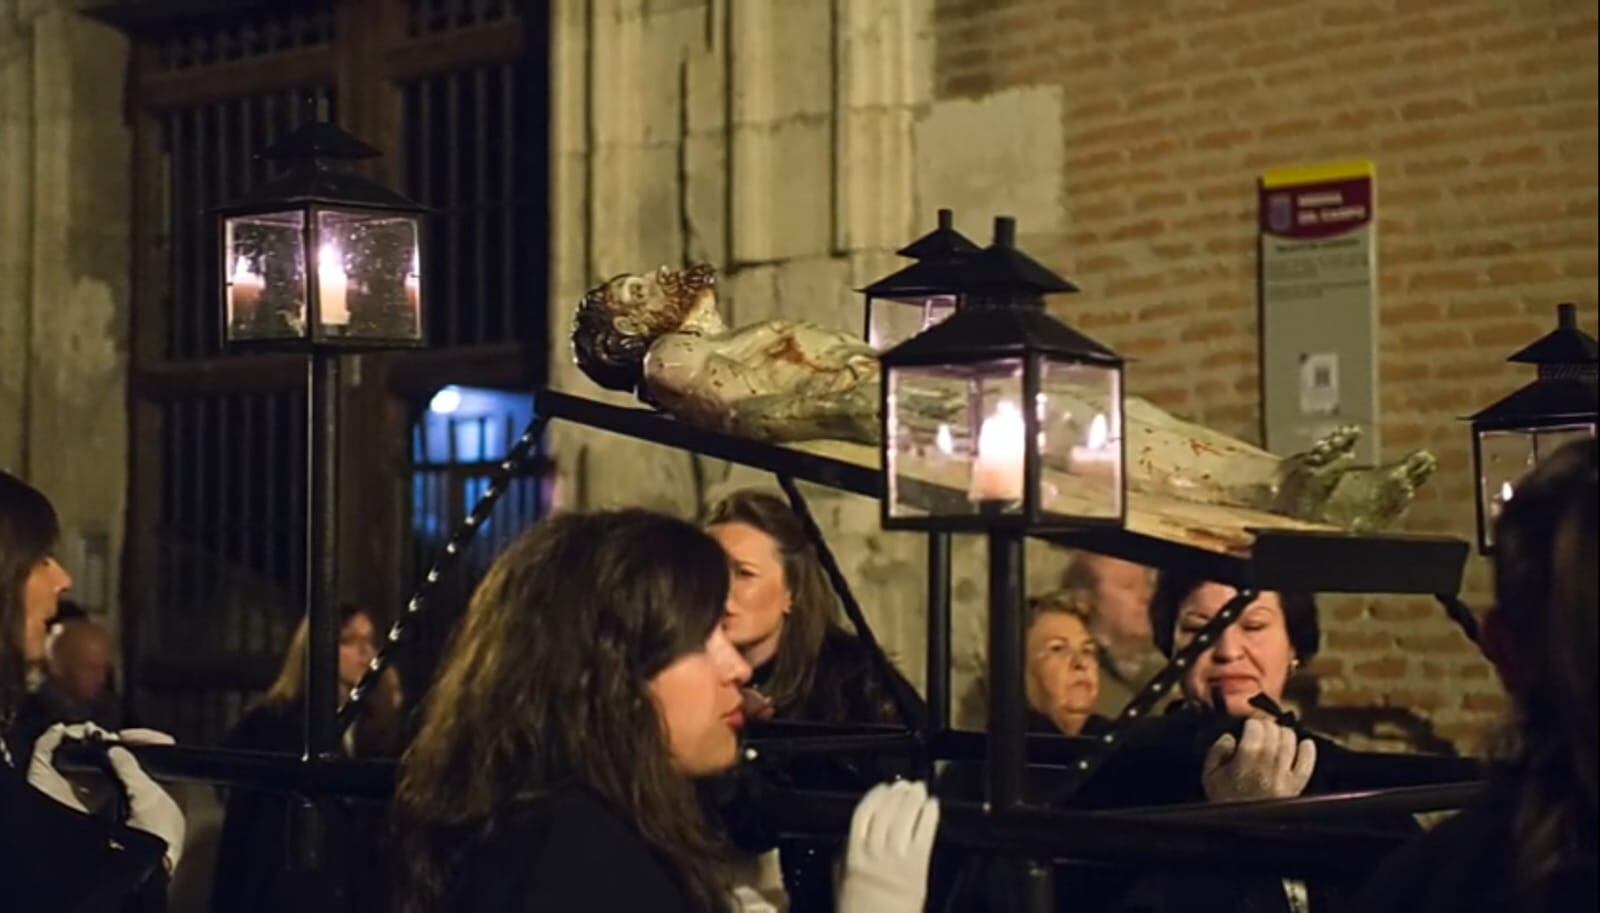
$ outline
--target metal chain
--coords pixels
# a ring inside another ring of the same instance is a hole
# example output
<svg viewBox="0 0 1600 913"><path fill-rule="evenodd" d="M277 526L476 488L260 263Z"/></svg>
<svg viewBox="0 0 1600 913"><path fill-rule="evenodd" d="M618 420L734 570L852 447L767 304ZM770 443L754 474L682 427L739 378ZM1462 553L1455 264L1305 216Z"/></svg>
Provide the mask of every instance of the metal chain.
<svg viewBox="0 0 1600 913"><path fill-rule="evenodd" d="M876 639L852 590L795 480L790 476L779 474L777 478L794 514L800 522L821 566L847 617L856 629L858 639L865 648L876 673L881 677L907 727L921 732L925 730L925 708L897 671Z"/></svg>
<svg viewBox="0 0 1600 913"><path fill-rule="evenodd" d="M1254 590L1242 589L1197 632L1193 640L1175 653L1165 667L1160 670L1122 710L1106 732L1097 737L1106 748L1076 762L1064 798L1070 798L1115 752L1120 736L1132 722L1153 712L1158 701L1174 686L1201 654L1209 649L1225 628L1234 623L1259 594Z"/></svg>
<svg viewBox="0 0 1600 913"><path fill-rule="evenodd" d="M409 626L423 611L429 597L446 574L453 569L508 487L509 478L523 465L532 449L541 438L549 417L536 415L499 465L489 485L470 513L456 528L407 603L405 610L395 622L361 679L351 690L347 701L337 714L338 728L343 733L354 721L366 696L390 663L392 655L409 631Z"/></svg>

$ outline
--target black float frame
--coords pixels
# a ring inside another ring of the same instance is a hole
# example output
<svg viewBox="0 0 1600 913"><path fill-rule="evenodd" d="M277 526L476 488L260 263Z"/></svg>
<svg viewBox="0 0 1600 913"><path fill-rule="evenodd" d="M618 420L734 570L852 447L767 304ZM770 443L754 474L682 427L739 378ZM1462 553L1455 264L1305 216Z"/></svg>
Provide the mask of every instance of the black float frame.
<svg viewBox="0 0 1600 913"><path fill-rule="evenodd" d="M1381 788L1352 793L1230 805L1082 812L1027 807L1021 797L1022 774L1029 762L1062 765L1080 781L1113 752L1118 728L1101 738L1027 735L1021 730L1021 712L998 714L987 735L949 728L950 535L928 533L928 712L911 726L814 727L797 724L770 726L746 748L749 761L816 753L897 751L932 759L989 759L989 803L945 802L940 838L952 845L1024 858L1242 867L1271 866L1298 875L1362 872L1397 846L1401 838L1343 827L1305 827L1305 816L1334 821L1379 810L1418 812L1459 807L1477 788L1481 772L1474 761L1443 757L1358 755ZM1470 636L1471 615L1456 597L1469 544L1446 536L1370 536L1262 531L1249 558L1212 552L1116 529L1051 534L1051 541L1162 567L1180 567L1237 587L1242 597L1288 583L1323 592L1381 592L1435 595ZM429 595L463 550L522 460L532 452L549 421L560 420L774 472L802 518L810 517L796 480L876 498L880 491L877 471L844 461L692 428L653 411L619 407L544 389L536 394L535 420L500 465L501 475L446 545L382 647L381 656L338 717L339 728L348 725L368 687L404 639L408 620L424 610ZM314 750L303 756L152 745L133 749L155 777L272 789L316 798L339 797L383 801L392 793L395 771L393 762L345 759ZM774 807L782 831L837 838L846 828L855 797L807 791L782 791ZM991 643L1021 637L1020 534L1004 534L999 556L991 555ZM1240 613L1248 599L1236 598L1119 714L1119 723L1147 713L1184 665ZM840 574L831 580L877 663L888 663ZM64 766L92 770L94 747L72 745L58 755ZM334 606L312 600L312 630L328 623ZM805 524L821 555L831 555L814 522ZM1293 829L1274 823L1288 815L1301 819ZM306 708L313 720L333 713ZM1027 866L1035 876L1049 867Z"/></svg>

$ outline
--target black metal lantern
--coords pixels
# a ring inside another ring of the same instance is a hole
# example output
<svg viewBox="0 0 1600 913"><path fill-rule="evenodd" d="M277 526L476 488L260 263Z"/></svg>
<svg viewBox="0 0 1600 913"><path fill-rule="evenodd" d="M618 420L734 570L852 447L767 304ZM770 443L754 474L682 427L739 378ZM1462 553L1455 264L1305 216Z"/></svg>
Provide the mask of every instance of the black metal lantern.
<svg viewBox="0 0 1600 913"><path fill-rule="evenodd" d="M1575 304L1559 304L1557 329L1509 357L1508 361L1536 365L1537 379L1472 416L1474 466L1477 480L1477 511L1480 552L1492 554L1495 523L1504 504L1514 497L1517 481L1541 460L1567 442L1597 436L1597 341L1577 328Z"/></svg>
<svg viewBox="0 0 1600 913"><path fill-rule="evenodd" d="M229 346L299 350L414 347L423 345L424 319L420 269L422 205L348 169L351 162L378 156L379 152L332 124L319 121L303 125L260 154L289 164L288 172L220 210L222 341Z"/></svg>
<svg viewBox="0 0 1600 913"><path fill-rule="evenodd" d="M977 530L1066 528L1122 523L1125 516L1125 456L1123 434L1123 360L1112 351L1054 319L1044 309L1043 295L1078 289L1016 248L1014 219L997 218L994 245L967 259L966 300L956 314L884 354L882 420L883 526L893 529Z"/></svg>
<svg viewBox="0 0 1600 913"><path fill-rule="evenodd" d="M963 282L967 274L965 261L980 251L980 247L953 228L953 210L939 209L936 229L897 251L900 255L913 258L916 262L859 290L866 295L864 338L877 351L885 351L946 319L961 307Z"/></svg>

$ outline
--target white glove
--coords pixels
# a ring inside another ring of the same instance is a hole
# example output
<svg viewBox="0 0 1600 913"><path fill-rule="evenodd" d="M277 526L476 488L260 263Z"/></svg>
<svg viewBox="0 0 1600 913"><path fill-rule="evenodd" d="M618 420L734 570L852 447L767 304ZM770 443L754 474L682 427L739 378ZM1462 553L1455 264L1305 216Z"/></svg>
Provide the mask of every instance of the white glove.
<svg viewBox="0 0 1600 913"><path fill-rule="evenodd" d="M27 773L27 781L36 789L70 809L87 814L88 810L78 789L57 770L53 763L53 754L65 737L83 741L92 735L104 738L116 738L109 733L92 723L63 724L58 722L50 727L36 740Z"/></svg>
<svg viewBox="0 0 1600 913"><path fill-rule="evenodd" d="M166 843L166 861L169 874L175 870L182 855L186 824L183 813L170 795L153 781L128 751L120 746L108 749L108 758L115 773L125 789L129 800L128 826L154 835ZM170 735L166 739L170 744Z"/></svg>
<svg viewBox="0 0 1600 913"><path fill-rule="evenodd" d="M111 736L112 740L132 745L172 745L176 743L173 736L163 731L146 728L128 728L120 730Z"/></svg>
<svg viewBox="0 0 1600 913"><path fill-rule="evenodd" d="M1294 730L1270 721L1252 718L1245 721L1241 737L1225 734L1218 738L1206 755L1203 766L1203 784L1207 798L1214 802L1242 801L1293 797L1301 794L1313 773L1316 762L1316 745L1311 739L1298 739Z"/></svg>
<svg viewBox="0 0 1600 913"><path fill-rule="evenodd" d="M929 796L923 783L900 782L877 785L864 796L853 814L846 855L845 869L837 904L837 913L921 913L924 905L933 842L938 829L939 801Z"/></svg>

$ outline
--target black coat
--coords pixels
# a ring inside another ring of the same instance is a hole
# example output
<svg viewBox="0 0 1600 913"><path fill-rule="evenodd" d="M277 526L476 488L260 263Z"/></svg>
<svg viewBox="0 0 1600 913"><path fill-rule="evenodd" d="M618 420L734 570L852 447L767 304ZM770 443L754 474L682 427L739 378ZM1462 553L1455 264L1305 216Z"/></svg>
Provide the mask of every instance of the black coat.
<svg viewBox="0 0 1600 913"><path fill-rule="evenodd" d="M1207 802L1202 781L1203 760L1211 745L1225 732L1239 733L1243 720L1175 705L1167 714L1146 719L1121 728L1117 749L1087 782L1063 800L1069 782L1063 769L1030 768L1026 786L1029 802L1048 807L1104 810ZM1271 872L1240 874L1235 871L1138 872L1111 867L1058 866L1054 875L1058 910L1091 911L1286 913L1292 909L1281 877ZM939 885L929 910L970 912L1006 909L998 873L964 859L959 863L960 881ZM1362 788L1358 756L1321 735L1300 729L1300 734L1317 742L1319 761L1303 794L1311 795ZM1318 879L1304 885L1313 911L1360 910L1349 902L1360 885L1348 879ZM1419 829L1408 814L1384 814L1355 824L1389 832L1414 833ZM981 781L969 773L948 785L971 795Z"/></svg>
<svg viewBox="0 0 1600 913"><path fill-rule="evenodd" d="M910 724L915 721L905 720L894 699L894 688L901 688L905 694L915 697L916 691L899 672L891 668L887 677L879 671L864 643L858 637L831 626L825 634L813 667L813 679L806 693L776 709L775 719L782 721L839 724ZM753 671L751 686L764 690L772 675L773 664L769 663ZM913 712L921 714L920 703Z"/></svg>
<svg viewBox="0 0 1600 913"><path fill-rule="evenodd" d="M463 848L438 913L553 913L559 911L594 913L690 913L683 888L666 864L656 857L637 831L599 798L581 787L567 787L541 799L520 803L504 810L482 838Z"/></svg>
<svg viewBox="0 0 1600 913"><path fill-rule="evenodd" d="M236 787L226 790L226 806L213 875L212 913L274 913L303 907L311 899L317 899L319 909L372 913L386 909L387 885L383 864L385 811L381 805L342 800L328 801L321 806L332 835L328 867L316 873L305 872L293 863L291 836L300 799L281 793ZM300 755L304 745L304 713L299 704L287 707L263 703L245 714L224 741L226 748Z"/></svg>
<svg viewBox="0 0 1600 913"><path fill-rule="evenodd" d="M166 909L167 879L162 862L166 844L155 836L68 809L29 785L21 773L0 761L0 908L9 913L160 913Z"/></svg>

